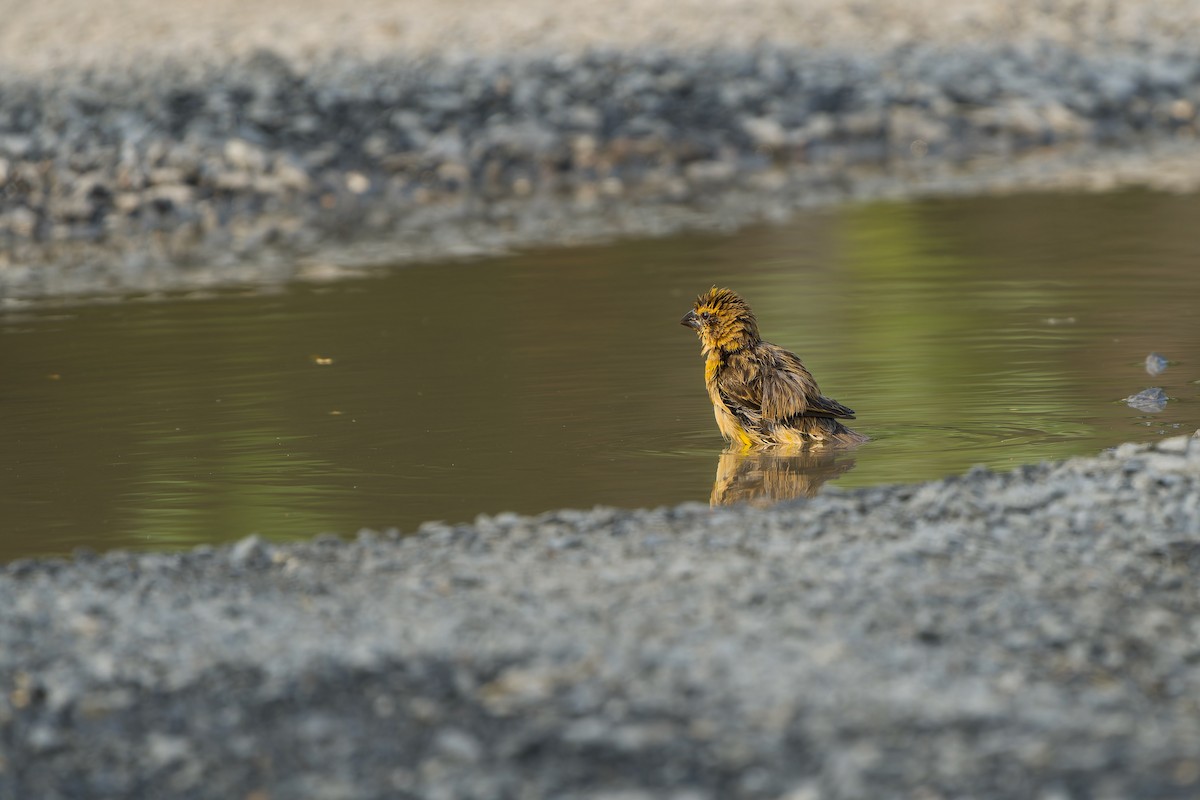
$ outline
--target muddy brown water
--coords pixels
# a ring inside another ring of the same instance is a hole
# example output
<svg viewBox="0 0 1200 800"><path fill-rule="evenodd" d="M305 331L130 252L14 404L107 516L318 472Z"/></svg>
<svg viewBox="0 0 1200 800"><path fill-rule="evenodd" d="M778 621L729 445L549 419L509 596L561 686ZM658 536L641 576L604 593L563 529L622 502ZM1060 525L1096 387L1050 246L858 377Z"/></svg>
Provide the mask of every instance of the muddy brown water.
<svg viewBox="0 0 1200 800"><path fill-rule="evenodd" d="M280 540L393 526L408 532L424 520L469 521L478 514L601 505L638 506L805 496L826 486L850 487L941 477L981 463L996 470L1196 429L1200 394L1200 197L1130 192L1110 195L1038 195L851 206L802 214L787 223L748 230L530 252L480 262L401 267L352 281L147 302L46 306L0 314L0 559L114 547L165 548L234 540L254 532ZM702 385L702 364L695 336L677 323L696 294L714 284L732 286L752 302L765 337L800 353L828 394L858 411L858 428L874 440L850 453L737 456L724 451ZM1161 413L1134 410L1122 398L1158 385L1172 398ZM1152 378L1143 365L1151 351L1171 359L1168 371Z"/></svg>

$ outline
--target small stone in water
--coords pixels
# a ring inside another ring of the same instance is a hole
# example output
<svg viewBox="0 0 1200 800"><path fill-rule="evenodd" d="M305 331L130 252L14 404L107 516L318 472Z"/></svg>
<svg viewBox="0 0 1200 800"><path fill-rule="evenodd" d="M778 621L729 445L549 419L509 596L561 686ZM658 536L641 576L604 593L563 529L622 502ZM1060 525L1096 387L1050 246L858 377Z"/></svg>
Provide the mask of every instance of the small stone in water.
<svg viewBox="0 0 1200 800"><path fill-rule="evenodd" d="M1165 371L1169 365L1168 360L1159 354L1155 353L1150 353L1145 360L1145 368L1148 374L1153 376L1158 375Z"/></svg>
<svg viewBox="0 0 1200 800"><path fill-rule="evenodd" d="M1138 410L1157 413L1163 411L1169 399L1164 390L1158 387L1154 387L1142 391L1125 399L1125 401L1129 406Z"/></svg>

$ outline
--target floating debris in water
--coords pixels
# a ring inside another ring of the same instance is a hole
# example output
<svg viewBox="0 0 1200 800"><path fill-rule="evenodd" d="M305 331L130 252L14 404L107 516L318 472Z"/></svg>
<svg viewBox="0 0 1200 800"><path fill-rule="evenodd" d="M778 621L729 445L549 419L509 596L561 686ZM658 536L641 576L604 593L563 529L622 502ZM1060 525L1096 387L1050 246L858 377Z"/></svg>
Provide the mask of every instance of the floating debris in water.
<svg viewBox="0 0 1200 800"><path fill-rule="evenodd" d="M1142 391L1125 399L1127 405L1138 410L1156 413L1165 409L1169 397L1162 388L1154 387Z"/></svg>
<svg viewBox="0 0 1200 800"><path fill-rule="evenodd" d="M1072 316L1066 317L1050 317L1043 320L1045 324L1053 326L1062 325L1071 325L1076 323L1076 318Z"/></svg>
<svg viewBox="0 0 1200 800"><path fill-rule="evenodd" d="M1168 368L1169 364L1168 360L1161 355L1156 353L1150 353L1145 360L1145 368L1148 374L1155 376L1160 374Z"/></svg>

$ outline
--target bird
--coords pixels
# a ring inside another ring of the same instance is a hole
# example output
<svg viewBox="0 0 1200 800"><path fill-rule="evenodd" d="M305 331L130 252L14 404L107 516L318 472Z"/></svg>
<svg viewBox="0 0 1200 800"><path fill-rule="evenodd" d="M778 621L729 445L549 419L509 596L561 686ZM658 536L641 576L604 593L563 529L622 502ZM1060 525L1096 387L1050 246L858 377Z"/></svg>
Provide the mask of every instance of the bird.
<svg viewBox="0 0 1200 800"><path fill-rule="evenodd" d="M697 331L705 361L705 382L719 429L726 440L745 449L802 445L814 447L854 445L869 439L845 426L840 420L855 419L855 411L823 395L813 377L797 355L762 339L754 313L744 299L731 289L714 287L697 298L693 308L684 315L680 323Z"/></svg>

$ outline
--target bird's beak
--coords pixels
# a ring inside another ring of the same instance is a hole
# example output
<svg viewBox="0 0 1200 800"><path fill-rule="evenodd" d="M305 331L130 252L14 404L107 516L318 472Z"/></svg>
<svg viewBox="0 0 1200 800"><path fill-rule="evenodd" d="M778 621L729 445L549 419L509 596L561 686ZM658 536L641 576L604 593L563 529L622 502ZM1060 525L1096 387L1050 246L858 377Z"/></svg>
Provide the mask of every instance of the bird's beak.
<svg viewBox="0 0 1200 800"><path fill-rule="evenodd" d="M680 320L680 324L698 330L701 328L701 321L694 311L690 311Z"/></svg>

